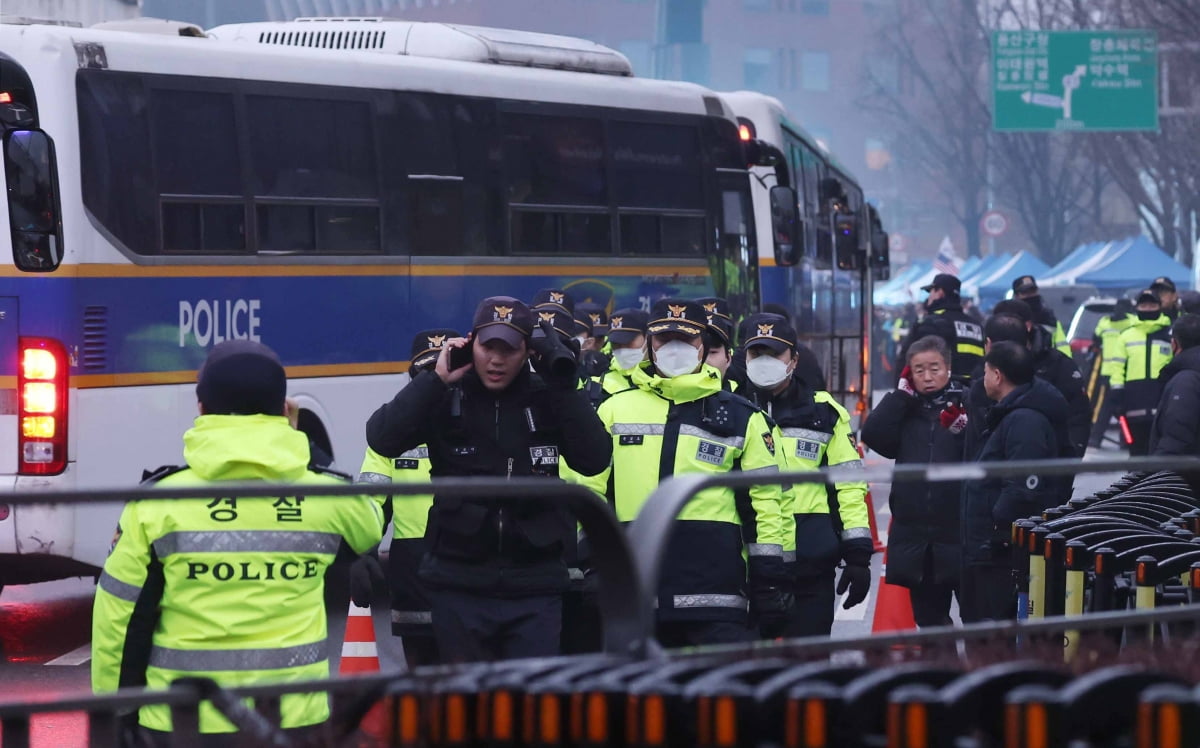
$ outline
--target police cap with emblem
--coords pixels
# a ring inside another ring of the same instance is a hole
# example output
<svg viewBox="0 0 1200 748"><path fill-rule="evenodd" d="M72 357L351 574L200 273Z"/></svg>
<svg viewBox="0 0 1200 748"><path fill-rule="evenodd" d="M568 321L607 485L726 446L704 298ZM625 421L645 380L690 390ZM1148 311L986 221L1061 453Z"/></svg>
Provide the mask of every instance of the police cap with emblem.
<svg viewBox="0 0 1200 748"><path fill-rule="evenodd" d="M473 319L473 339L482 344L498 338L515 348L531 336L535 323L535 317L526 305L516 298L505 296L497 296L484 299L478 306Z"/></svg>
<svg viewBox="0 0 1200 748"><path fill-rule="evenodd" d="M415 374L418 369L435 364L447 340L461 336L458 331L448 328L434 328L416 333L412 342L410 358L410 372Z"/></svg>
<svg viewBox="0 0 1200 748"><path fill-rule="evenodd" d="M1139 292L1135 302L1137 305L1150 304L1160 306L1161 302L1158 296L1150 288Z"/></svg>
<svg viewBox="0 0 1200 748"><path fill-rule="evenodd" d="M534 305L531 309L536 327L543 320L549 322L554 329L565 338L572 338L577 334L575 330L575 321L572 316L558 305L553 303Z"/></svg>
<svg viewBox="0 0 1200 748"><path fill-rule="evenodd" d="M609 318L602 305L590 301L578 303L575 310L575 318L580 321L585 320L590 323L593 335L600 337L607 335L609 330Z"/></svg>
<svg viewBox="0 0 1200 748"><path fill-rule="evenodd" d="M574 300L570 293L561 289L541 289L534 296L530 305L532 307L540 307L546 305L551 305L573 317L575 306Z"/></svg>
<svg viewBox="0 0 1200 748"><path fill-rule="evenodd" d="M626 345L633 342L640 335L646 335L649 319L649 315L644 310L633 308L625 308L613 312L609 320L609 329L608 336L614 345Z"/></svg>
<svg viewBox="0 0 1200 748"><path fill-rule="evenodd" d="M796 350L798 343L796 332L788 320L784 316L768 313L758 313L746 319L747 335L743 347L747 349L757 346L765 346L776 354Z"/></svg>
<svg viewBox="0 0 1200 748"><path fill-rule="evenodd" d="M647 329L650 336L670 332L679 332L694 338L700 336L708 323L707 315L701 305L696 301L683 299L661 299L653 304Z"/></svg>
<svg viewBox="0 0 1200 748"><path fill-rule="evenodd" d="M945 273L941 273L936 275L928 285L922 287L922 290L928 292L935 288L940 289L950 294L958 295L961 289L961 282L959 278L951 274Z"/></svg>
<svg viewBox="0 0 1200 748"><path fill-rule="evenodd" d="M1012 290L1017 293L1034 292L1038 292L1038 286L1035 278L1031 275L1023 275L1014 280L1012 284Z"/></svg>
<svg viewBox="0 0 1200 748"><path fill-rule="evenodd" d="M217 344L209 353L198 373L196 390L197 398L206 415L283 415L287 386L285 370L277 354L267 346L253 340L232 340Z"/></svg>
<svg viewBox="0 0 1200 748"><path fill-rule="evenodd" d="M726 346L732 346L734 328L732 318L730 314L728 301L720 297L704 297L696 300L705 310L708 320L709 327L716 332Z"/></svg>
<svg viewBox="0 0 1200 748"><path fill-rule="evenodd" d="M1164 290L1172 292L1176 292L1176 287L1173 281L1169 277L1161 276L1153 280L1150 286L1150 290Z"/></svg>

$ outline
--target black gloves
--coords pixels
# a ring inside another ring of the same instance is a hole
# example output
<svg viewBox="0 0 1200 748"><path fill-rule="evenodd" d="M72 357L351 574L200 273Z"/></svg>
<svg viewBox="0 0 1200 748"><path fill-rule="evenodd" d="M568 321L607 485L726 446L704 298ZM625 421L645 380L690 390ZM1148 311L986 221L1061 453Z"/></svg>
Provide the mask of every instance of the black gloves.
<svg viewBox="0 0 1200 748"><path fill-rule="evenodd" d="M849 609L863 602L869 593L871 582L871 556L873 552L872 542L868 539L857 539L842 542L842 554L845 564L836 589L838 596L847 593L842 609Z"/></svg>
<svg viewBox="0 0 1200 748"><path fill-rule="evenodd" d="M763 638L774 638L782 635L787 621L787 614L794 605L794 595L781 587L770 585L759 585L752 590L752 606Z"/></svg>
<svg viewBox="0 0 1200 748"><path fill-rule="evenodd" d="M575 389L578 384L578 368L577 357L573 351L561 338L548 321L542 320L532 336L530 343L533 353L532 359L535 370L550 387L560 389Z"/></svg>
<svg viewBox="0 0 1200 748"><path fill-rule="evenodd" d="M373 589L377 583L382 588L385 584L385 576L380 562L373 553L359 557L351 567L349 576L350 596L354 605L361 608L371 607L373 595Z"/></svg>

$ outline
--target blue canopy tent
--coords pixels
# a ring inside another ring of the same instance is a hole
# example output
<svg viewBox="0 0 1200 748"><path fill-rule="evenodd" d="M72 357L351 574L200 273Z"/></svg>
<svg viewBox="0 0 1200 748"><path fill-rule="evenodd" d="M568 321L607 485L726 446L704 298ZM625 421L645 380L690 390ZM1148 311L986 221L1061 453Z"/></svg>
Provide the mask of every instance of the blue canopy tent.
<svg viewBox="0 0 1200 748"><path fill-rule="evenodd" d="M915 297L909 295L909 285L921 277L927 274L932 265L931 261L915 261L884 285L874 290L873 300L876 305L887 306L899 306L913 301Z"/></svg>
<svg viewBox="0 0 1200 748"><path fill-rule="evenodd" d="M1171 278L1179 290L1192 289L1192 271L1165 253L1146 237L1138 236L1124 242L1119 251L1109 253L1102 263L1077 278L1077 283L1093 285L1102 290L1116 292L1147 287L1156 277L1165 276Z"/></svg>
<svg viewBox="0 0 1200 748"><path fill-rule="evenodd" d="M968 273L959 276L963 285L962 295L972 298L976 296L980 279L985 278L998 267L1009 261L1012 256L1009 252L990 255L981 259L979 263Z"/></svg>
<svg viewBox="0 0 1200 748"><path fill-rule="evenodd" d="M1129 239L1111 242L1101 242L1082 245L1071 252L1061 261L1038 279L1040 286L1071 286L1082 282L1079 277L1100 267L1114 256L1122 251Z"/></svg>
<svg viewBox="0 0 1200 748"><path fill-rule="evenodd" d="M988 311L999 301L1005 298L1011 289L1012 281L1021 275L1031 275L1038 278L1050 270L1049 266L1039 258L1027 251L1021 251L1007 262L991 271L987 277L981 278L978 284L979 307Z"/></svg>

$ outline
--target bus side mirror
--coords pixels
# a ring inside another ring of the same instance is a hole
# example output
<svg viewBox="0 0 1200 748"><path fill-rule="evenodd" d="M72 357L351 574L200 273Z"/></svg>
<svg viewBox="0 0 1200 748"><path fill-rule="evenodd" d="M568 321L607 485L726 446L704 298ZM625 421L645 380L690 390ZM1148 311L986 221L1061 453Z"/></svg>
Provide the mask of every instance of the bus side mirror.
<svg viewBox="0 0 1200 748"><path fill-rule="evenodd" d="M8 207L14 263L22 271L51 271L57 268L62 258L61 226L56 161L52 139L41 130L11 130L5 133L3 144Z"/></svg>
<svg viewBox="0 0 1200 748"><path fill-rule="evenodd" d="M836 212L833 215L835 250L838 269L849 270L857 269L860 263L859 236L859 229L858 218L854 213Z"/></svg>
<svg viewBox="0 0 1200 748"><path fill-rule="evenodd" d="M774 186L769 191L775 262L779 266L792 266L798 262L800 254L800 244L804 235L803 224L799 217L797 196L793 188L782 186Z"/></svg>
<svg viewBox="0 0 1200 748"><path fill-rule="evenodd" d="M890 268L890 244L889 235L881 230L877 230L872 233L871 240L871 249L870 264L872 268L879 269L886 271Z"/></svg>

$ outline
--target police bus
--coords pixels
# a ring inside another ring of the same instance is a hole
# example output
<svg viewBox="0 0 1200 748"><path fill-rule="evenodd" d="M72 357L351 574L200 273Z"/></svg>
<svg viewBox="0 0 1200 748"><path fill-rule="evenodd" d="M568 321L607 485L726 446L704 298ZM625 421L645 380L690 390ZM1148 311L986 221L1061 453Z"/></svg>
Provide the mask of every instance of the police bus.
<svg viewBox="0 0 1200 748"><path fill-rule="evenodd" d="M756 164L751 182L758 237L762 303L782 305L791 314L800 340L812 349L823 366L828 390L853 413L864 415L870 403L870 349L872 281L886 278L889 271L888 239L875 208L865 201L862 188L850 173L821 145L794 121L777 99L754 92L740 91L720 94L738 117L742 138L754 145L748 159Z"/></svg>
<svg viewBox="0 0 1200 748"><path fill-rule="evenodd" d="M207 34L186 25L146 20L114 28L83 29L29 22L0 24L0 119L7 197L0 205L13 262L0 272L0 469L10 491L130 485L148 468L181 461L180 436L196 415L195 372L211 346L228 339L259 339L281 354L300 410L300 427L351 471L364 455L364 420L401 385L409 341L422 327L467 327L475 301L493 293L529 298L541 287L560 287L610 308L648 305L664 296L726 295L740 313L758 304L756 234L744 147L732 112L716 94L692 84L635 79L625 57L583 40L501 30L371 19L316 20L218 27ZM8 507L0 498L0 585L93 573L107 553L118 507Z"/></svg>

